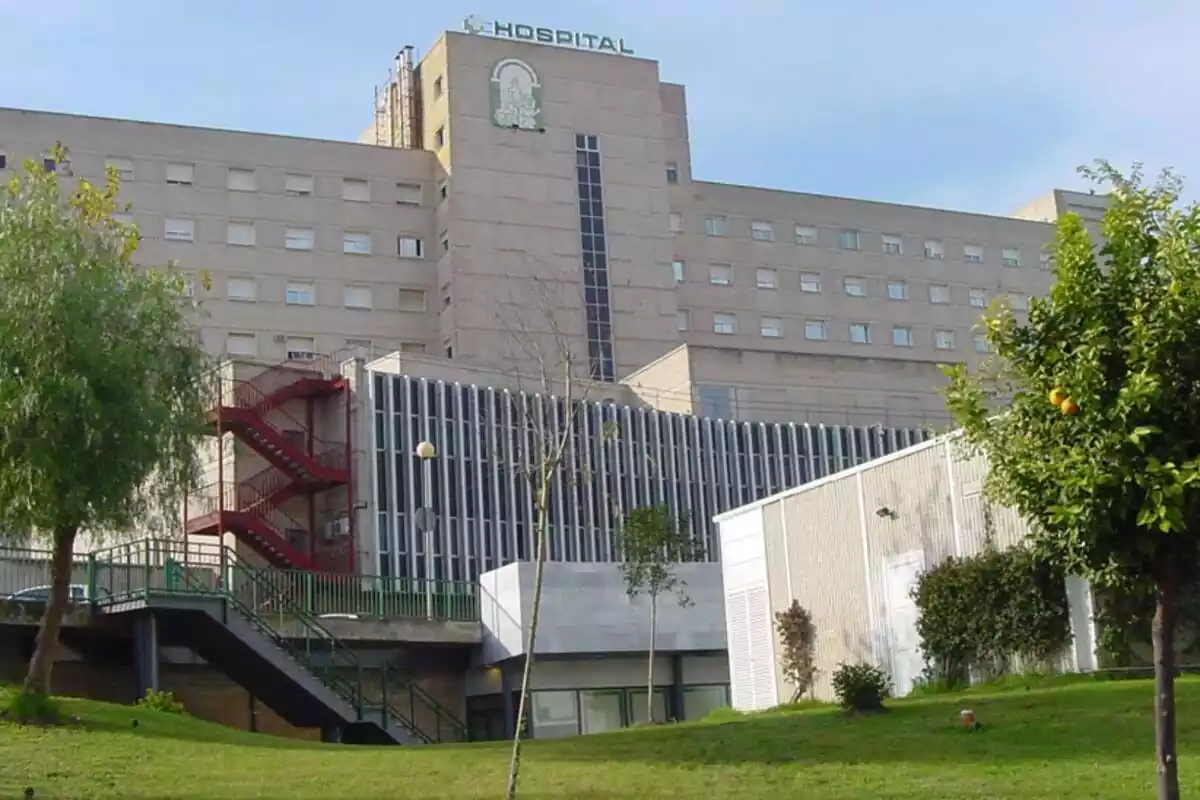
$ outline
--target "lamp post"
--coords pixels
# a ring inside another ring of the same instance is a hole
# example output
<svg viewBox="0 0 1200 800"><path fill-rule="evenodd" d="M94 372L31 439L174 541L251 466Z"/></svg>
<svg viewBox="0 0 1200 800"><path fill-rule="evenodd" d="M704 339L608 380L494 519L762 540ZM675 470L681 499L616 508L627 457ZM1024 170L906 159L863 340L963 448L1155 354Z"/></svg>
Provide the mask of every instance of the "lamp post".
<svg viewBox="0 0 1200 800"><path fill-rule="evenodd" d="M436 450L433 444L428 441L422 441L416 447L415 454L422 462L423 488L423 505L417 515L417 524L424 536L425 566L425 577L424 586L426 613L428 619L433 619L433 534L437 524L437 518L433 506L433 488L432 473L433 461L436 456Z"/></svg>

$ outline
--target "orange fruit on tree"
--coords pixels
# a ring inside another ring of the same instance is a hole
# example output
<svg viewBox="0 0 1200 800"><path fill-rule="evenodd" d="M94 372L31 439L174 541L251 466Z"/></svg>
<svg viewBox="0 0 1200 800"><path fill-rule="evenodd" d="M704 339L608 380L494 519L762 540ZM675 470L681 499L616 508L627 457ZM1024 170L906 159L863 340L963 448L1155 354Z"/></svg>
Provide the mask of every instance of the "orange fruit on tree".
<svg viewBox="0 0 1200 800"><path fill-rule="evenodd" d="M1068 397L1061 403L1060 408L1063 414L1069 416L1074 416L1080 411L1078 404L1072 399Z"/></svg>
<svg viewBox="0 0 1200 800"><path fill-rule="evenodd" d="M1056 407L1061 407L1064 401L1068 399L1068 395L1065 389L1059 387L1052 390L1049 395L1050 404Z"/></svg>

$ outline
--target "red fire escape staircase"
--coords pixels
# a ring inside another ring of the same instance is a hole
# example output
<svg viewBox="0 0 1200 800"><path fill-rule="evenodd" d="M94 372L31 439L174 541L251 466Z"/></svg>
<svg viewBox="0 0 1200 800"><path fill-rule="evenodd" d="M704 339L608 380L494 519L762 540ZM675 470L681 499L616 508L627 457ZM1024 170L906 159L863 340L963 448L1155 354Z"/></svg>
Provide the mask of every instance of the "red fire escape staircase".
<svg viewBox="0 0 1200 800"><path fill-rule="evenodd" d="M218 381L218 401L208 415L209 429L214 434L232 432L270 463L270 467L239 483L221 480L198 493L188 504L187 531L194 535L218 535L223 531L232 532L275 567L317 570L312 554L314 528L311 512L308 525L297 521L281 508L285 502L303 494L311 497L313 493L350 483L349 427L347 423L347 442L335 443L322 442L312 437L312 402L346 390L341 377L329 378L314 372L277 366L248 381ZM308 400L308 425L303 425L281 409L283 404L296 399ZM267 419L270 413L278 422Z"/></svg>

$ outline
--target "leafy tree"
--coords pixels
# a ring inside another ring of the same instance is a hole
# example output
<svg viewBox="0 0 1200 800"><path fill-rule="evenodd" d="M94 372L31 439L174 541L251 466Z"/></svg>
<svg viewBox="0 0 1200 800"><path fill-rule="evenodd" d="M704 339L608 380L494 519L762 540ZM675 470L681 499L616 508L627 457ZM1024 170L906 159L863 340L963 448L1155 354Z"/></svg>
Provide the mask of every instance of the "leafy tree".
<svg viewBox="0 0 1200 800"><path fill-rule="evenodd" d="M790 702L795 703L810 689L818 671L815 665L815 655L816 633L810 613L795 598L786 610L775 613L775 628L780 638L781 668L783 675L794 687Z"/></svg>
<svg viewBox="0 0 1200 800"><path fill-rule="evenodd" d="M620 543L623 558L619 566L625 582L627 594L632 598L644 593L649 599L649 644L647 686L647 721L653 722L654 668L658 597L664 594L674 594L680 606L685 607L692 605L692 601L686 590L688 584L675 574L675 567L681 563L695 560L698 552L691 539L686 515L675 516L665 504L635 508L628 512L619 528Z"/></svg>
<svg viewBox="0 0 1200 800"><path fill-rule="evenodd" d="M1098 251L1079 217L1070 214L1059 222L1053 256L1056 283L1047 298L1033 301L1025 324L1003 307L990 311L985 320L987 338L999 358L991 368L971 375L962 367L949 368L948 406L965 431L965 440L986 455L989 464L988 491L992 498L1018 510L1031 524L1031 541L1036 550L1068 573L1081 573L1101 586L1138 587L1155 595L1153 637L1156 683L1155 704L1158 797L1178 798L1174 695L1175 639L1178 588L1190 578L1186 565L1196 564L1200 525L1200 346L1200 208L1179 206L1182 183L1168 171L1153 185L1145 185L1138 164L1127 177L1102 161L1095 169L1081 169L1088 178L1111 185L1110 205L1101 225L1104 244ZM1012 398L1007 412L992 413L1001 398Z"/></svg>
<svg viewBox="0 0 1200 800"><path fill-rule="evenodd" d="M80 179L74 190L60 183L60 175L30 161L0 189L0 425L0 529L48 538L52 549L52 585L23 688L10 711L17 720L52 719L55 711L48 698L53 655L68 597L77 534L129 531L143 517L171 507L195 475L195 438L203 421L205 357L187 324L182 279L168 270L139 270L130 261L138 241L135 229L114 222L119 184L114 170L101 187ZM70 177L66 149L58 145L54 157L64 178Z"/></svg>

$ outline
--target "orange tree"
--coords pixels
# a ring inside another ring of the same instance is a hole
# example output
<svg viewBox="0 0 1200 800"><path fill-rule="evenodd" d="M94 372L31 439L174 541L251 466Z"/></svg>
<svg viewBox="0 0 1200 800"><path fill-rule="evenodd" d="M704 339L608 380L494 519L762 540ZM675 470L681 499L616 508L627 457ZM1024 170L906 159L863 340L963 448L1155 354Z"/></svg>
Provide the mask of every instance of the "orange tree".
<svg viewBox="0 0 1200 800"><path fill-rule="evenodd" d="M1175 621L1179 585L1192 578L1200 529L1200 208L1180 205L1181 182L1168 172L1152 185L1144 183L1139 165L1127 177L1102 161L1084 174L1111 187L1109 208L1101 224L1102 246L1096 246L1078 216L1068 214L1059 222L1053 252L1054 285L1047 298L1033 301L1025 324L1001 306L985 315L986 335L997 357L986 372L969 373L963 366L949 368L948 407L963 428L965 441L986 456L989 466L987 489L993 499L1018 510L1029 521L1033 549L1067 572L1085 575L1097 585L1131 587L1155 596L1154 644L1156 744L1159 799L1178 798L1174 699ZM1003 398L1010 407L996 413Z"/></svg>
<svg viewBox="0 0 1200 800"><path fill-rule="evenodd" d="M202 423L205 357L187 324L182 279L168 270L136 270L130 260L138 241L136 231L113 220L119 188L116 173L110 170L104 185L70 181L67 151L58 145L54 157L58 172L29 161L0 187L0 533L29 535L48 541L52 549L51 588L23 689L8 712L20 721L53 719L55 710L48 699L52 662L63 614L68 604L75 543L80 533L128 532L149 514L169 512L195 473L195 439Z"/></svg>

